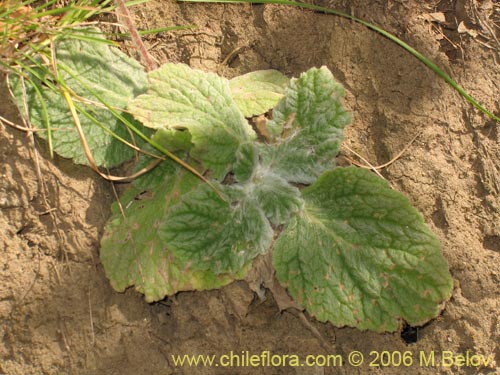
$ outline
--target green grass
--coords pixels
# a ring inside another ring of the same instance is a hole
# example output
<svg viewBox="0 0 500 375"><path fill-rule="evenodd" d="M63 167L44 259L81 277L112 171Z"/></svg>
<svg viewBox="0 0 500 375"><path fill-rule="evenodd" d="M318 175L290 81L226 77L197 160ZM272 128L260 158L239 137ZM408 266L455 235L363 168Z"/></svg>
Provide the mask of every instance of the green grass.
<svg viewBox="0 0 500 375"><path fill-rule="evenodd" d="M96 0L76 0L63 7L58 7L55 0L51 0L39 6L32 0L22 2L11 0L3 2L0 6L0 21L2 58L0 62L0 69L10 75L16 75L29 80L29 73L33 74L38 68L43 74L37 76L45 85L53 90L58 90L57 69L53 56L52 45L57 38L71 37L95 39L91 34L73 33L75 29L88 23L90 17L110 11L109 4L111 0L100 2ZM51 138L50 121L43 99L41 101L43 108L43 116L47 130L49 151L52 157L53 153ZM37 93L41 100L41 92L37 89Z"/></svg>
<svg viewBox="0 0 500 375"><path fill-rule="evenodd" d="M67 101L68 111L72 112L79 99L72 97L72 90L62 81L58 71L64 67L59 67L55 57L54 42L61 38L70 38L81 39L114 45L116 42L100 38L90 31L82 33L81 28L93 25L97 16L124 12L129 7L150 1L146 0L119 1L109 0L67 0L65 6L60 6L60 0L50 0L43 2L31 0L22 1L14 0L0 2L0 69L10 75L16 75L28 80L34 74L44 85L57 92ZM437 65L421 53L400 39L380 27L341 11L315 5L286 0L179 0L189 2L226 3L246 3L277 4L302 8L334 15L354 21L384 36L404 49L424 64L453 88L473 106L493 120L500 122L500 118L488 110L473 97ZM193 26L180 26L149 30L137 31L133 25L126 21L126 25L130 32L126 34L116 33L117 37L130 37L146 62L146 66L151 69L151 60L147 59L147 52L140 44L140 35L189 28ZM172 154L155 144L130 122L123 118L115 108L104 101L98 104L107 108L137 136L145 140L167 156L178 162L182 162ZM46 108L42 109L50 155L53 155L50 121ZM94 118L96 126L107 127ZM91 117L92 113L79 113L84 116ZM74 126L78 127L76 117ZM79 72L72 72L76 77ZM26 108L21 108L26 115ZM41 99L41 92L37 94ZM186 165L194 173L193 169Z"/></svg>
<svg viewBox="0 0 500 375"><path fill-rule="evenodd" d="M87 117L98 127L108 128L89 112L78 106L79 98L75 97L60 75L60 71L65 70L69 75L77 77L80 72L70 72L57 61L54 44L59 39L77 39L113 45L118 43L103 38L87 28L96 24L96 17L113 13L118 10L114 0L68 0L65 6L60 6L59 0L49 0L40 5L39 1L29 0L25 1L10 0L0 3L0 55L0 69L10 76L15 75L30 82L35 89L42 107L43 129L36 129L47 132L47 141L50 155L53 156L53 152L50 119L40 90L30 77L34 77L45 86L59 95L67 102L68 111L72 116L75 128L80 132L79 115ZM99 100L98 106L105 107L133 133L194 173L199 174L194 169L154 142L133 124L121 115L119 111L104 100ZM127 25L129 33L118 33L110 36L129 37L137 44L140 35L190 28L193 26L168 27L151 30L137 31L133 24ZM116 2L123 12L127 12L128 7L144 3L151 0L138 0L126 2L122 0ZM103 177L109 176L100 172L94 162L91 155L87 154L90 166ZM28 119L28 108L20 108L24 118ZM82 137L82 148L86 147L84 136ZM111 133L117 139L123 141L118 135Z"/></svg>
<svg viewBox="0 0 500 375"><path fill-rule="evenodd" d="M333 9L312 4L286 0L177 0L185 2L220 3L243 3L266 4L276 4L302 8L339 16L363 25L372 30L384 36L404 49L424 64L454 89L467 101L485 115L499 123L500 118L487 109L474 98L462 87L438 66L424 55L397 37L378 26L356 17L344 12Z"/></svg>

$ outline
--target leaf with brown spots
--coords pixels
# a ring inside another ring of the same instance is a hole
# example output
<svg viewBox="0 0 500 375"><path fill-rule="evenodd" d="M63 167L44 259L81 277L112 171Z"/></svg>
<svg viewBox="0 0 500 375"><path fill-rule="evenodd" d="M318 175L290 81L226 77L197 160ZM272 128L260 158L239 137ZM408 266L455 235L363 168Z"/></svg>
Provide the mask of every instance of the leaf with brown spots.
<svg viewBox="0 0 500 375"><path fill-rule="evenodd" d="M396 330L402 319L413 325L423 324L439 313L441 303L451 296L452 280L438 240L426 225L421 215L403 195L391 189L385 181L362 169L352 168L338 168L322 175L316 183L302 191L306 207L293 218L276 242L273 251L273 262L278 280L285 286L296 300L320 321L329 321L338 326L350 326L382 332Z"/></svg>
<svg viewBox="0 0 500 375"><path fill-rule="evenodd" d="M160 300L179 291L212 289L225 285L236 279L242 278L246 272L249 264L242 264L235 272L217 273L209 269L198 269L190 259L185 259L173 249L171 245L163 240L159 234L161 225L171 217L171 209L190 192L201 186L206 186L196 176L167 159L159 165L152 174L135 181L133 186L120 198L122 212L118 204L113 204L113 214L106 226L101 245L100 255L106 274L115 290L122 291L131 286L145 295L146 300L150 302ZM136 197L144 191L145 184L155 189L142 195L140 200Z"/></svg>

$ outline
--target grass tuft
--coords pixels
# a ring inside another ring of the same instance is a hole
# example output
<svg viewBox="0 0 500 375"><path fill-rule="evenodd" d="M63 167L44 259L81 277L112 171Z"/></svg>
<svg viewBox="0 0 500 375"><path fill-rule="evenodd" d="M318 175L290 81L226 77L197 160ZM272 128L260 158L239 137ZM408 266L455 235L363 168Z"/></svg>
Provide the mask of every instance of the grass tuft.
<svg viewBox="0 0 500 375"><path fill-rule="evenodd" d="M90 166L99 174L112 180L124 180L128 179L103 174L98 170L88 149L79 122L79 116L85 116L98 126L109 131L113 137L130 146L132 145L113 132L94 115L77 104L86 99L75 96L71 88L67 86L59 72L63 70L72 77L78 77L79 72L68 71L68 68L60 64L56 59L55 42L60 39L75 39L115 45L113 41L102 38L102 35L89 26L97 25L96 16L118 12L114 0L50 0L43 2L32 0L23 1L13 0L0 1L0 70L6 74L20 76L24 88L27 80L34 89L41 106L43 128L35 130L46 131L49 154L53 156L51 121L42 93L42 89L31 77L41 82L45 88L57 93L68 104L68 111L73 119L73 124L81 138ZM114 108L102 98L98 98L99 102L94 104L98 107L106 108L135 135L149 143L170 158L181 164L195 174L199 173L167 150L155 143L121 114L122 110ZM153 30L137 31L130 21L127 25L129 33L119 33L112 35L132 37L135 43L139 35L191 28L194 26L167 27ZM126 8L151 0L136 0L125 2L121 0L117 2L122 12L128 12ZM32 129L29 120L26 96L24 93L24 108L20 108L27 125L24 129Z"/></svg>

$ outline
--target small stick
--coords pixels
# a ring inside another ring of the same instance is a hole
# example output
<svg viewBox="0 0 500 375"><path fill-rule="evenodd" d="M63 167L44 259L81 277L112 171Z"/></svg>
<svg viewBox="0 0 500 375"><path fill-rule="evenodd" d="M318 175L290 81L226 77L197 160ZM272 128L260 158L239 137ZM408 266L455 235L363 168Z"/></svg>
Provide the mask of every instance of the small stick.
<svg viewBox="0 0 500 375"><path fill-rule="evenodd" d="M368 165L368 167L360 165L358 165L364 168L369 169L370 169L373 171L383 179L385 180L385 179L380 173L375 166L374 166L366 159L361 155L347 146L348 145L344 145L342 146L355 155L363 161Z"/></svg>
<svg viewBox="0 0 500 375"><path fill-rule="evenodd" d="M56 275L57 280L59 285L62 285L61 278L58 270L56 265L53 261L52 259L50 262L50 263L54 270Z"/></svg>
<svg viewBox="0 0 500 375"><path fill-rule="evenodd" d="M392 164L393 163L403 155L414 142L420 135L422 133L418 132L403 149L394 157L389 161L381 165L374 167L377 169L382 169Z"/></svg>
<svg viewBox="0 0 500 375"><path fill-rule="evenodd" d="M147 166L139 171L131 175L123 177L120 177L107 174L104 173L99 170L95 162L92 154L90 150L81 126L81 124L73 102L69 93L64 87L61 87L62 94L66 101L70 110L77 131L81 140L82 145L86 156L89 162L91 168L98 174L102 177L106 179L111 181L122 182L130 181L147 172L152 169L162 161L162 159L157 159L152 162Z"/></svg>
<svg viewBox="0 0 500 375"><path fill-rule="evenodd" d="M5 126L6 125L7 125L18 130L28 133L28 132L41 131L45 131L45 129L33 129L19 125L13 122L8 120L2 116L0 114L0 123Z"/></svg>
<svg viewBox="0 0 500 375"><path fill-rule="evenodd" d="M92 338L91 341L91 346L93 347L95 344L95 335L93 318L92 305L91 301L90 284L90 277L89 277L88 296L89 315L90 321L90 326Z"/></svg>
<svg viewBox="0 0 500 375"><path fill-rule="evenodd" d="M344 146L347 150L351 152L357 156L362 160L366 162L368 166L362 165L356 162L349 158L346 158L354 164L360 167L368 169L371 169L375 171L388 167L390 165L400 158L408 149L420 135L422 133L417 133L410 141L399 153L386 163L376 166L371 165L367 160L347 146Z"/></svg>
<svg viewBox="0 0 500 375"><path fill-rule="evenodd" d="M156 65L151 56L148 52L132 20L132 18L123 0L116 0L118 10L117 15L122 20L129 31L131 36L131 38L139 52L144 61L148 71L156 70Z"/></svg>
<svg viewBox="0 0 500 375"><path fill-rule="evenodd" d="M220 65L222 66L227 65L229 65L236 56L243 51L249 48L251 46L247 44L245 45L243 45L236 48L227 55Z"/></svg>
<svg viewBox="0 0 500 375"><path fill-rule="evenodd" d="M121 202L119 198L118 194L116 190L115 184L111 181L110 182L113 192L114 195L120 211L123 218L126 219L125 213Z"/></svg>

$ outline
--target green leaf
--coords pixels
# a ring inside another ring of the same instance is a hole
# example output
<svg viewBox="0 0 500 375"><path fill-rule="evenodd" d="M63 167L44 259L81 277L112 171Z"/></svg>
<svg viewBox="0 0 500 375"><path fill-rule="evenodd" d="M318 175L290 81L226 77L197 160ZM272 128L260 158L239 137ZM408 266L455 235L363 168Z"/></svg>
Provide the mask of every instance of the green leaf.
<svg viewBox="0 0 500 375"><path fill-rule="evenodd" d="M171 152L184 151L188 152L192 147L191 138L191 134L187 131L183 131L168 129L158 129L153 138L156 142L160 144L167 150Z"/></svg>
<svg viewBox="0 0 500 375"><path fill-rule="evenodd" d="M377 331L392 331L397 330L400 318L413 325L419 325L436 316L440 310L440 304L450 297L453 283L438 240L425 224L421 215L414 209L403 195L389 188L388 184L365 170L353 168L338 168L321 176L315 184L303 191L306 208L292 220L276 242L273 251L273 262L278 280L287 287L292 297L321 321L329 321L337 326L349 326Z"/></svg>
<svg viewBox="0 0 500 375"><path fill-rule="evenodd" d="M215 178L221 181L232 168L237 159L236 155L241 145L247 143L256 137L255 133L245 119L232 98L228 80L214 74L192 69L186 65L180 64L166 64L157 70L149 73L148 77L150 85L147 93L139 96L130 103L129 109L137 119L147 126L156 129L185 129L189 131L193 145L190 155L203 163L206 168L211 169Z"/></svg>
<svg viewBox="0 0 500 375"><path fill-rule="evenodd" d="M117 49L98 40L102 37L97 29L86 29L81 31L82 36L90 32L95 40L82 40L74 38L58 40L55 45L59 73L67 86L77 95L90 101L103 102L115 108L126 108L128 101L133 97L145 91L147 82L145 74L141 65ZM47 125L44 118L46 108L50 123L52 142L55 152L80 164L88 164L82 145L67 104L61 92L47 86L54 80L46 75L48 67L37 66L33 68L33 72L28 74L30 80L25 80L28 115L31 122L37 129L46 129ZM132 158L134 154L133 150L111 135L113 133L131 143L135 143L125 125L108 110L93 104L79 102L75 97L74 101L80 109L79 114L81 125L87 143L97 165L112 167ZM10 76L10 83L18 106L24 115L22 82L18 76ZM129 114L121 114L134 124L140 126ZM47 131L39 131L35 134L47 139ZM41 92L45 106L37 95L37 88Z"/></svg>
<svg viewBox="0 0 500 375"><path fill-rule="evenodd" d="M269 121L267 125L273 144L261 146L261 152L262 164L266 166L290 182L309 184L313 183L319 175L335 166L334 158L338 154L344 128L350 121L350 116L343 107L341 100L344 94L343 87L335 81L331 73L325 66L319 69L313 68L302 74L299 79L292 79L284 97L273 111L273 120Z"/></svg>
<svg viewBox="0 0 500 375"><path fill-rule="evenodd" d="M181 131L173 131L160 129L153 134L151 140L163 148L176 153L178 157L184 158L191 146L189 133ZM170 169L164 169L171 164L162 162L161 167L156 167L146 173L142 174L133 180L133 184L134 188L151 191L156 189L163 184L165 178L170 178ZM155 161L154 158L143 153L141 154L135 167L133 172L137 172L145 168L149 167L151 163ZM144 151L161 158L165 158L164 154L147 143L143 148Z"/></svg>
<svg viewBox="0 0 500 375"><path fill-rule="evenodd" d="M285 224L289 219L291 214L300 210L304 203L301 197L299 189L291 185L281 177L266 169L258 168L255 173L251 182L244 187L247 193L255 203L254 204L260 206L269 220L275 225Z"/></svg>
<svg viewBox="0 0 500 375"><path fill-rule="evenodd" d="M210 270L216 274L236 273L258 255L268 251L273 235L272 229L262 210L252 202L245 199L245 192L238 188L226 187L225 191L230 194L227 201L222 200L210 187L204 184L194 191L183 196L179 204L174 206L158 228L160 237L178 257L186 262L191 262L193 268L206 271Z"/></svg>
<svg viewBox="0 0 500 375"><path fill-rule="evenodd" d="M254 143L246 143L241 145L236 154L237 160L234 166L234 171L235 177L238 182L242 183L249 180L252 176L258 164L258 154L257 149Z"/></svg>
<svg viewBox="0 0 500 375"><path fill-rule="evenodd" d="M263 70L248 73L234 78L230 80L230 85L233 98L246 118L265 113L275 106L283 96L289 80L285 75L275 70Z"/></svg>
<svg viewBox="0 0 500 375"><path fill-rule="evenodd" d="M142 183L129 189L120 200L124 215L120 211L118 204L114 204L112 217L107 223L101 243L100 257L107 276L115 290L123 291L128 287L135 285L135 289L144 294L147 301L155 301L184 290L200 290L216 288L243 277L246 270L245 265L231 274L216 274L209 269L202 270L194 268L189 260L181 259L159 235L159 229L163 222L168 219L169 209L185 194L197 188L201 183L199 179L170 160L166 160L154 169L156 181L150 180L154 189L145 191Z"/></svg>

